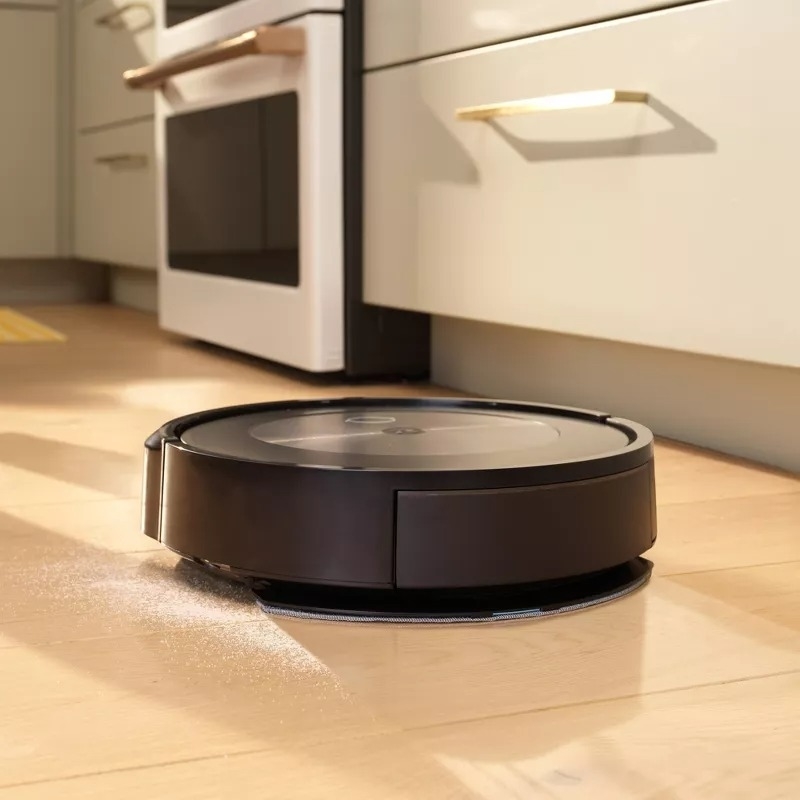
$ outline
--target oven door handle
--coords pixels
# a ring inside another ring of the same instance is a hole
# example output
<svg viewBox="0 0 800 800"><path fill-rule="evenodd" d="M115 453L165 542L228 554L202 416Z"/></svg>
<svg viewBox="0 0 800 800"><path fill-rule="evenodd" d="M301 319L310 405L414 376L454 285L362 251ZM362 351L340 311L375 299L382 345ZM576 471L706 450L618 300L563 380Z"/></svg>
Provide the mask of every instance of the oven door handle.
<svg viewBox="0 0 800 800"><path fill-rule="evenodd" d="M208 47L143 67L123 72L123 79L129 88L138 89L161 89L169 78L194 70L251 55L268 55L299 56L305 52L305 30L299 27L283 26L260 26L238 36L218 42Z"/></svg>

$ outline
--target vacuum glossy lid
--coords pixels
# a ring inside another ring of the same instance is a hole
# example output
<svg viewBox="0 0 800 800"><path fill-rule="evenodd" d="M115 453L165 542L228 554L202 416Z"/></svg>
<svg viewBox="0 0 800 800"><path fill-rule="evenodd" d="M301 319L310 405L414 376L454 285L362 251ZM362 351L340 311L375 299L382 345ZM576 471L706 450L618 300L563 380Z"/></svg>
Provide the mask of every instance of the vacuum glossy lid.
<svg viewBox="0 0 800 800"><path fill-rule="evenodd" d="M618 453L631 445L637 435L629 428L600 417L582 417L552 409L544 412L510 404L473 403L419 400L323 404L239 414L196 424L181 432L180 440L194 449L232 458L281 464L369 470L432 470L520 468L595 458Z"/></svg>

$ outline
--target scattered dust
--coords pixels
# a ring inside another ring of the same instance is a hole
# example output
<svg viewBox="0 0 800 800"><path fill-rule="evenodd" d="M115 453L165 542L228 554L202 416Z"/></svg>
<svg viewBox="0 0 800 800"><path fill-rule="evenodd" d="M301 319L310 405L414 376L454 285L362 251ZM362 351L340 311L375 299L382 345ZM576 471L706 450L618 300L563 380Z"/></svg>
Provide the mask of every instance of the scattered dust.
<svg viewBox="0 0 800 800"><path fill-rule="evenodd" d="M245 585L214 574L188 561L178 560L170 553L144 553L141 560L101 551L83 551L55 561L43 561L36 564L35 581L18 575L27 595L39 598L36 604L41 610L42 600L51 602L53 613L85 615L95 618L94 629L105 637L117 633L130 634L130 622L142 634L162 632L164 645L175 651L189 651L197 658L222 660L230 673L252 672L263 681L264 669L288 673L292 671L339 683L329 669L259 608L251 592Z"/></svg>
<svg viewBox="0 0 800 800"><path fill-rule="evenodd" d="M139 618L165 625L220 625L264 619L246 587L201 573L200 568L180 563L173 568L157 563L144 562L137 570L97 577L90 583L94 589L125 607L127 613L134 612Z"/></svg>
<svg viewBox="0 0 800 800"><path fill-rule="evenodd" d="M139 618L159 628L182 628L202 627L205 655L225 661L227 666L246 663L246 669L251 669L251 656L270 656L269 667L330 675L328 668L264 613L257 605L249 589L240 583L216 576L189 562L181 561L172 567L146 562L133 574L100 578L92 582L92 589Z"/></svg>

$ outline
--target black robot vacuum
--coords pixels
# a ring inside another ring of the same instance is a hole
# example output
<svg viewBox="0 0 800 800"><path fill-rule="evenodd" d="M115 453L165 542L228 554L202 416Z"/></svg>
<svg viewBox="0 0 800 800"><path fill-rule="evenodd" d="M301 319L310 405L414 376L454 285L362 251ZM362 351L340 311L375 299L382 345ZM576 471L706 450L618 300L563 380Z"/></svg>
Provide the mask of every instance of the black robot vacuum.
<svg viewBox="0 0 800 800"><path fill-rule="evenodd" d="M355 621L439 622L508 620L576 610L623 596L647 582L652 564L641 556L652 547L656 535L653 436L644 426L603 413L528 403L459 399L345 399L254 404L206 411L171 421L145 441L143 531L185 558L249 584L264 609L275 614Z"/></svg>

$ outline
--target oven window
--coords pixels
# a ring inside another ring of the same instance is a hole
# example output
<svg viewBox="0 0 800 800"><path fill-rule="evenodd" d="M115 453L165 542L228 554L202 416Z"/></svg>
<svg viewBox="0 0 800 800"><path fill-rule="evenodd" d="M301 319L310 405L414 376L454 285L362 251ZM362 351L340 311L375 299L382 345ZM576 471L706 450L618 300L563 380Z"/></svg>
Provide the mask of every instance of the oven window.
<svg viewBox="0 0 800 800"><path fill-rule="evenodd" d="M166 0L164 9L165 27L171 27L180 23L201 15L218 8L231 4L234 0Z"/></svg>
<svg viewBox="0 0 800 800"><path fill-rule="evenodd" d="M166 124L168 264L174 269L298 287L299 283L298 98L295 92L169 117Z"/></svg>

